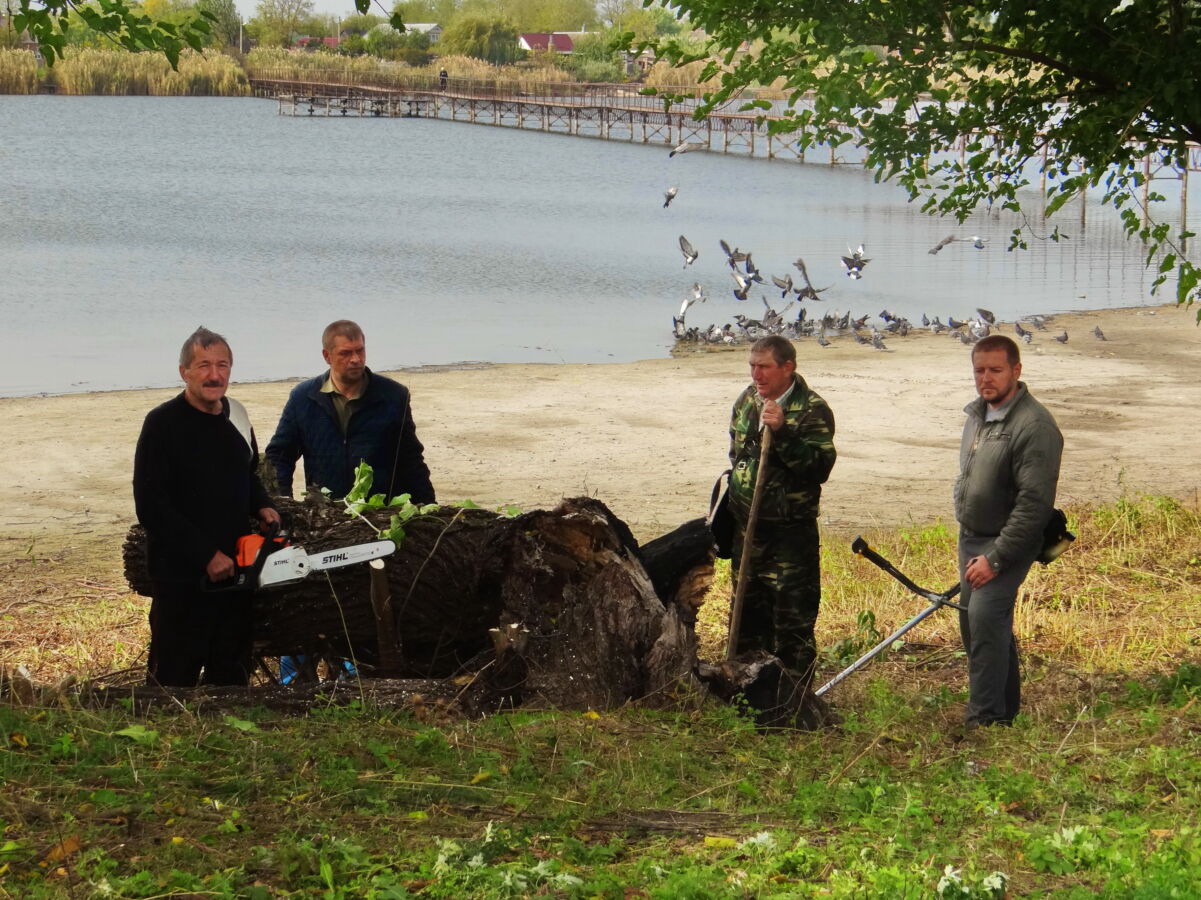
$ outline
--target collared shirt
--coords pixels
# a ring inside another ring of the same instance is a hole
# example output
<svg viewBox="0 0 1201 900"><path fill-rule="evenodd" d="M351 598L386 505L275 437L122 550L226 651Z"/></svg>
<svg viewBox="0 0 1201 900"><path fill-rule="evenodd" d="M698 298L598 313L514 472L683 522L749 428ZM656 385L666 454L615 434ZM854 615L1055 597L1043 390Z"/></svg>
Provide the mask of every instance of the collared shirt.
<svg viewBox="0 0 1201 900"><path fill-rule="evenodd" d="M329 393L338 419L340 430L344 436L347 432L349 422L356 409L361 405L362 399L366 392L369 376L364 373L364 379L358 396L354 398L348 398L336 389L332 380L332 376L328 375L320 389L322 393Z"/></svg>

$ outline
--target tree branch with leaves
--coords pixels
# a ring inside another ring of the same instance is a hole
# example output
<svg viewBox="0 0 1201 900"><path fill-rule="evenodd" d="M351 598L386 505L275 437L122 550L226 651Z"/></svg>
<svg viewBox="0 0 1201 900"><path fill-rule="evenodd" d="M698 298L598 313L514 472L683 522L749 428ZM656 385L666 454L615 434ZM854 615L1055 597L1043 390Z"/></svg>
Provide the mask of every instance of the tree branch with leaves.
<svg viewBox="0 0 1201 900"><path fill-rule="evenodd" d="M865 148L865 163L881 180L894 179L931 214L952 216L961 222L982 204L998 204L1031 220L1030 195L1018 193L1045 175L1044 215L1051 216L1069 200L1094 189L1119 213L1126 232L1146 243L1148 264L1158 267L1153 290L1175 276L1177 302L1192 305L1201 289L1201 269L1185 249L1190 232L1155 219L1153 205L1164 197L1148 189L1145 167L1185 169L1190 145L1201 141L1201 5L1185 0L1083 0L1051 5L1015 0L991 0L951 4L938 0L753 0L679 0L677 12L709 35L701 50L671 38L640 42L630 33L626 44L649 47L675 66L706 59L702 80L718 76L720 87L706 95L697 117L742 97L744 111L762 110L773 134L795 134L799 147L854 142ZM748 88L773 87L783 90L787 104L746 97ZM1028 224L1013 230L1011 248L1024 247L1033 232Z"/></svg>

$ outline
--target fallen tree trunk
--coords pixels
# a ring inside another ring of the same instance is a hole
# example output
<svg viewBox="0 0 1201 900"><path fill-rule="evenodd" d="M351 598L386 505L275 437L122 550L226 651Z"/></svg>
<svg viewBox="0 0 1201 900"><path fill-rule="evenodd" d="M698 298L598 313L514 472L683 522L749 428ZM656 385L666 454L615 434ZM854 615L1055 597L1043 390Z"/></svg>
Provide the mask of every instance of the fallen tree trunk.
<svg viewBox="0 0 1201 900"><path fill-rule="evenodd" d="M472 715L520 705L605 709L636 699L655 704L672 704L713 693L724 699L769 680L774 721L802 721L803 694L777 701L775 669L759 662L750 669L698 665L695 614L713 578L713 541L702 520L694 520L640 549L626 525L596 499L578 498L512 518L477 509L444 508L408 521L404 540L377 574L373 607L371 567L359 565L312 574L303 582L254 594L255 649L263 657L287 654L326 655L353 660L364 675L388 676L363 690L385 705L413 706L410 695L448 711ZM280 501L292 541L312 553L370 541L389 522L389 511L367 511L362 519L348 516L342 506L318 498L304 503ZM134 591L149 594L151 587L145 563L145 534L135 525L125 543L126 577ZM284 707L311 702L313 687L303 687L299 696L276 687L262 701ZM232 703L240 693L226 690L220 697Z"/></svg>
<svg viewBox="0 0 1201 900"><path fill-rule="evenodd" d="M628 528L598 500L566 500L553 511L539 510L509 519L484 510L446 508L409 520L401 546L384 561L390 607L400 645L396 670L382 673L375 614L371 603L370 568L362 565L314 573L303 582L255 594L255 649L260 655L325 654L351 659L367 672L421 678L445 678L464 671L488 670L483 679L497 693L497 703L536 702L569 707L607 707L661 692L674 684L691 681L696 648L691 613L659 598ZM365 520L348 516L341 506L318 500L304 503L280 502L293 541L311 553L374 540L374 528L388 525L387 510L364 512ZM135 590L148 594L151 586L145 565L145 534L135 526L125 544L126 579ZM689 546L694 559L690 566L675 560L667 567L683 575L712 565L708 542L694 539ZM650 554L652 568L666 568L657 554ZM492 632L513 634L496 645Z"/></svg>

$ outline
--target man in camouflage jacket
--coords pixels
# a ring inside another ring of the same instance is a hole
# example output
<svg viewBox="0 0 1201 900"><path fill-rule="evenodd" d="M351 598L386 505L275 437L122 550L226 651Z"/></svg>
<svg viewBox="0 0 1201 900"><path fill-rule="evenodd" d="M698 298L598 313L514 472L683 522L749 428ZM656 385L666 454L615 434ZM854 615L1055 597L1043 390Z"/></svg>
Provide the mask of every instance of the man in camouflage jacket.
<svg viewBox="0 0 1201 900"><path fill-rule="evenodd" d="M730 428L731 450L730 508L735 522L733 553L736 580L747 519L752 501L761 452L760 425L773 430L749 564L751 568L744 598L737 653L760 649L773 653L805 685L811 678L816 655L814 631L820 600L820 550L817 523L821 486L828 478L837 456L833 443L835 424L831 410L796 372L795 348L788 340L775 335L759 340L750 349L752 383L734 403Z"/></svg>

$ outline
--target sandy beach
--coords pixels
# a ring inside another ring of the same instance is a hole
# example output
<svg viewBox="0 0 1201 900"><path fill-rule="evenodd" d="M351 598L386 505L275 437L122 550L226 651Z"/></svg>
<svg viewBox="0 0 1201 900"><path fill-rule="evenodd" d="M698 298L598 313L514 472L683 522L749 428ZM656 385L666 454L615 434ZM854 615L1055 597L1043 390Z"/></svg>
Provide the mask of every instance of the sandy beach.
<svg viewBox="0 0 1201 900"><path fill-rule="evenodd" d="M562 496L591 495L602 499L645 540L706 511L711 484L726 465L728 413L732 401L747 382L746 347L624 364L580 365L508 365L390 372L411 388L417 424L440 501L470 499L487 508L510 502L524 509L552 505ZM1195 503L1201 480L1197 464L1201 429L1196 420L1201 338L1194 311L1166 306L1061 315L1023 351L1024 380L1057 417L1067 441L1059 498L1063 504L1111 500L1125 493L1165 493ZM836 412L839 459L823 498L822 522L845 533L882 525L948 521L963 406L973 398L968 352L959 342L924 332L891 340L883 353L843 338L824 350L813 341L798 342L799 371ZM175 388L0 400L0 533L8 560L28 553L111 546L116 565L120 540L133 518L130 485L134 447L145 412L179 391ZM292 383L234 384L230 390L248 409L262 446L269 439ZM396 358L387 335L369 334L368 357ZM1071 339L1065 346L1051 339L1066 327ZM1098 324L1110 339L1102 343L1091 332ZM235 345L235 360L255 349ZM313 375L323 368L315 345Z"/></svg>

